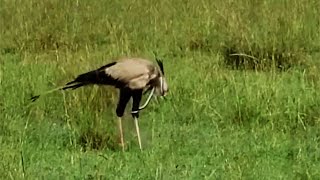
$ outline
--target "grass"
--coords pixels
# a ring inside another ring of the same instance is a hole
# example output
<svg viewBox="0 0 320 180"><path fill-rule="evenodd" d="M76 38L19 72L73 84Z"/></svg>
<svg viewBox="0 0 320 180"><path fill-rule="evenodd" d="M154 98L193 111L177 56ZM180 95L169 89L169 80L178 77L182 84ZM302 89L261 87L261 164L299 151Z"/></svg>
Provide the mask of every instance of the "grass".
<svg viewBox="0 0 320 180"><path fill-rule="evenodd" d="M67 1L52 0L40 1L1 0L0 15L0 85L0 174L3 179L55 179L59 178L66 179L320 179L320 142L319 49L320 45L319 26L320 3L316 0L248 1L197 0L157 1L103 1L99 0ZM142 153L138 148L134 127L128 111L124 121L127 148L124 153L119 146L115 110L118 92L110 87L86 87L76 91L58 92L49 95L32 104L29 100L31 96L63 84L78 74L101 66L120 56L139 56L154 59L154 53L163 59L170 90L167 100L153 101L146 111L141 112L140 127L144 149Z"/></svg>

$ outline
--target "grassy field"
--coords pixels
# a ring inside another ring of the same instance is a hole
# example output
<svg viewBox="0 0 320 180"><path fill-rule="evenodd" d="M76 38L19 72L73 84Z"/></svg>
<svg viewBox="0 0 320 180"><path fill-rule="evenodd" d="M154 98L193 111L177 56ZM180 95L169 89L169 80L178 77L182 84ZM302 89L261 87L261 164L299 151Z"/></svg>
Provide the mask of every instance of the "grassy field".
<svg viewBox="0 0 320 180"><path fill-rule="evenodd" d="M0 144L0 179L200 179L320 179L320 60L320 0L227 0L176 0L108 1L96 0L46 0L42 1L0 0ZM42 98L35 103L30 103L29 98L34 95L64 84L79 74L99 67L118 57L127 56L136 56L154 59L154 54L163 59L170 90L167 100L153 101L146 111L141 112L140 125L144 150L139 150L131 116L128 110L124 121L127 149L123 153L119 145L115 111L118 93L112 87L86 87L75 91L57 92Z"/></svg>

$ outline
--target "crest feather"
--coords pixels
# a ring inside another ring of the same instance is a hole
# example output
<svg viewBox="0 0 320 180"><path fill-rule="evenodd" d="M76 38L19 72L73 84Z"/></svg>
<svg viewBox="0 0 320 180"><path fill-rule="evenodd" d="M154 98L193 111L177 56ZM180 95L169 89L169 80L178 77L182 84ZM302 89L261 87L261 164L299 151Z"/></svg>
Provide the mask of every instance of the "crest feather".
<svg viewBox="0 0 320 180"><path fill-rule="evenodd" d="M156 61L163 75L165 74L164 71L163 63L161 59L157 58L156 57Z"/></svg>

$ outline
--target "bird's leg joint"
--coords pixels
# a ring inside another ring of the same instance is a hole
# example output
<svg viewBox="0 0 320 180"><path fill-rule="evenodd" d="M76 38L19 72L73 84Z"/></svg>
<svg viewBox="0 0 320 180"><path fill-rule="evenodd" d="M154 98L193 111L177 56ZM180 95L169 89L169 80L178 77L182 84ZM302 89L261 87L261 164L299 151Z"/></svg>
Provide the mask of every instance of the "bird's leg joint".
<svg viewBox="0 0 320 180"><path fill-rule="evenodd" d="M139 111L137 110L131 112L133 118L139 118Z"/></svg>

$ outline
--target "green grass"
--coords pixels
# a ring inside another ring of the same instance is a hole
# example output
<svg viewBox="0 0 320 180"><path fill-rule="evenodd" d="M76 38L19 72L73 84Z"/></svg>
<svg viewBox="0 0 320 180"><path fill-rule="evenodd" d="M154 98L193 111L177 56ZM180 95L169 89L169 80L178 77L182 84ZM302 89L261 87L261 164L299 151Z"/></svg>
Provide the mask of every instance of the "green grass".
<svg viewBox="0 0 320 180"><path fill-rule="evenodd" d="M220 0L134 1L104 1L100 0L66 1L52 0L40 1L0 0L0 112L0 177L4 179L159 179L320 179L320 135L319 56L320 38L319 34L320 2L315 0L300 0L224 1ZM56 92L40 99L35 103L30 103L29 98L34 95L64 84L78 74L101 66L120 56L138 56L154 59L154 52L163 59L170 90L167 100L153 101L151 105L141 113L140 126L144 150L140 152L129 110L124 121L127 148L124 153L119 146L115 110L118 95L116 90L110 87L86 87L74 91ZM253 59L243 56L231 59L227 52L247 54L254 57L259 67L230 68L230 62L250 63ZM278 70L278 64L285 64L288 68Z"/></svg>

